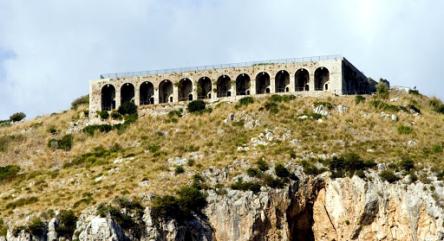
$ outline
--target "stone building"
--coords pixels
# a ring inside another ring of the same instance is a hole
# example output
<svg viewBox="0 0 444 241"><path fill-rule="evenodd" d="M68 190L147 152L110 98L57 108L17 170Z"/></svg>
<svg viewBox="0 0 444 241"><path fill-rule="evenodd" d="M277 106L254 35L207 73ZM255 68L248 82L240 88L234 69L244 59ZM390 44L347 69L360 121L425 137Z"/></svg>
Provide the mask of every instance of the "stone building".
<svg viewBox="0 0 444 241"><path fill-rule="evenodd" d="M96 116L92 113L104 110L108 111L119 107L124 102L132 101L138 106L158 104L167 104L200 99L207 101L228 100L235 100L249 95L256 96L270 94L289 94L305 96L363 94L374 92L374 84L367 77L342 56L322 56L318 57L251 62L234 64L208 66L140 72L111 74L101 75L99 80L92 81L90 85L90 116Z"/></svg>

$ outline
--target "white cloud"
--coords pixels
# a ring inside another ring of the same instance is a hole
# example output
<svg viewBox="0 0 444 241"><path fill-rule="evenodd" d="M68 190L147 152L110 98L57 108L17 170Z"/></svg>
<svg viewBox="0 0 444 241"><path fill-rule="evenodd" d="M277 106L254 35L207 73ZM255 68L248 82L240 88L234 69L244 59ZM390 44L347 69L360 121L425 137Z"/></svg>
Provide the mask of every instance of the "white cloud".
<svg viewBox="0 0 444 241"><path fill-rule="evenodd" d="M76 97L87 93L89 81L102 73L221 63L284 57L297 57L338 53L347 57L368 75L377 78L381 76L386 77L395 84L419 87L425 93L444 97L444 68L440 67L443 51L444 30L439 25L443 21L440 11L444 6L444 2L428 0L421 1L407 0L341 0L337 1L311 0L298 1L288 0L267 1L263 0L146 0L121 1L113 0L82 1L78 0L48 0L36 1L14 0L0 0L0 52L15 53L7 58L0 53L0 118L5 118L14 111L24 111L32 116L61 110L69 107L69 103Z"/></svg>

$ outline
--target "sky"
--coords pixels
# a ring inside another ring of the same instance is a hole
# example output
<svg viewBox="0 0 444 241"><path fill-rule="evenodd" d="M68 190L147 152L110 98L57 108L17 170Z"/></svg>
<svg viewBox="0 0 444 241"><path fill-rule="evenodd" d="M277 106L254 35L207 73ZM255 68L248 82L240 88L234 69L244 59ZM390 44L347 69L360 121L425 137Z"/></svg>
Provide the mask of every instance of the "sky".
<svg viewBox="0 0 444 241"><path fill-rule="evenodd" d="M336 54L343 55L368 76L375 79L386 78L394 85L417 87L421 93L444 98L444 14L444 1L430 0L199 0L134 0L128 1L106 0L0 0L0 119L7 119L12 113L21 111L32 117L61 111L69 108L73 99L89 93L89 80L97 79L102 73L135 71L282 58L314 56Z"/></svg>

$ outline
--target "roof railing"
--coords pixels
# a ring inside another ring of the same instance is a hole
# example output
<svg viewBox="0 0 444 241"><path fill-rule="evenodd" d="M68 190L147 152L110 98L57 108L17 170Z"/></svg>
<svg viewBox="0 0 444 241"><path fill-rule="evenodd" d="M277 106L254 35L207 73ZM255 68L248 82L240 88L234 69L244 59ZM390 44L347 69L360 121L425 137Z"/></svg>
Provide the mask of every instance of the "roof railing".
<svg viewBox="0 0 444 241"><path fill-rule="evenodd" d="M277 64L285 64L296 63L311 62L327 60L337 60L343 57L339 55L327 55L325 56L320 56L297 58L278 59L259 61L255 61L235 63L228 64L210 65L191 67L179 68L175 68L155 70L145 71L131 72L113 73L109 73L100 75L100 79L113 79L131 77L141 77L154 75L165 74L177 73L188 72L201 71L217 69L237 68L244 67L249 67L258 65Z"/></svg>

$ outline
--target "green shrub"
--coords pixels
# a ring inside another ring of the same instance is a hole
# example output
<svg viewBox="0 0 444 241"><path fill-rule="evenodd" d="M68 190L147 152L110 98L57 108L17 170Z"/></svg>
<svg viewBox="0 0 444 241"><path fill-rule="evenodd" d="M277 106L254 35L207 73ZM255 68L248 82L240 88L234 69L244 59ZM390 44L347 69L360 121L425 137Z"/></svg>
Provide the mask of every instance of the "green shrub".
<svg viewBox="0 0 444 241"><path fill-rule="evenodd" d="M183 174L185 171L185 170L182 166L178 165L180 166L176 166L175 169L175 175Z"/></svg>
<svg viewBox="0 0 444 241"><path fill-rule="evenodd" d="M202 100L194 100L190 102L189 101L187 108L190 113L200 113L204 111L205 111L206 105L206 103Z"/></svg>
<svg viewBox="0 0 444 241"><path fill-rule="evenodd" d="M378 97L384 99L388 99L389 97L389 88L387 84L382 81L382 78L378 84L377 84L376 88L376 92Z"/></svg>
<svg viewBox="0 0 444 241"><path fill-rule="evenodd" d="M44 222L39 218L34 218L28 226L28 230L33 236L38 237L45 237L45 236L47 233L47 224Z"/></svg>
<svg viewBox="0 0 444 241"><path fill-rule="evenodd" d="M28 197L26 198L19 198L18 200L8 203L6 206L7 209L15 209L15 208L23 206L34 203L38 201L38 198L36 197Z"/></svg>
<svg viewBox="0 0 444 241"><path fill-rule="evenodd" d="M82 165L84 164L88 166L93 166L106 164L109 158L114 156L122 150L120 146L116 144L110 148L106 149L101 146L94 148L94 150L90 152L86 153L83 154L75 158L70 162L64 164L64 168L75 166Z"/></svg>
<svg viewBox="0 0 444 241"><path fill-rule="evenodd" d="M98 114L101 120L107 120L109 117L109 112L105 110L101 111L99 111Z"/></svg>
<svg viewBox="0 0 444 241"><path fill-rule="evenodd" d="M383 171L378 175L382 178L382 179L389 182L389 183L393 183L401 179L396 175L395 175L393 171L389 170L385 170Z"/></svg>
<svg viewBox="0 0 444 241"><path fill-rule="evenodd" d="M268 170L269 168L269 166L267 162L261 158L262 159L260 159L256 162L258 169L264 172Z"/></svg>
<svg viewBox="0 0 444 241"><path fill-rule="evenodd" d="M67 151L71 150L73 143L73 136L70 134L63 136L60 140L54 139L50 139L48 142L48 147L55 149L60 149L66 151Z"/></svg>
<svg viewBox="0 0 444 241"><path fill-rule="evenodd" d="M400 125L397 129L399 134L407 135L412 133L413 132L413 128L408 126Z"/></svg>
<svg viewBox="0 0 444 241"><path fill-rule="evenodd" d="M251 177L255 177L259 175L259 171L257 169L253 168L249 168L248 170L247 168L247 172L246 170L248 176Z"/></svg>
<svg viewBox="0 0 444 241"><path fill-rule="evenodd" d="M17 176L17 175L20 171L20 167L15 165L9 165L5 166L0 166L0 183L4 181L10 180Z"/></svg>
<svg viewBox="0 0 444 241"><path fill-rule="evenodd" d="M236 190L249 191L247 190L254 192L252 193L256 193L260 192L261 185L257 182L243 182L242 179L238 179L236 182L231 185L231 189Z"/></svg>
<svg viewBox="0 0 444 241"><path fill-rule="evenodd" d="M264 106L264 108L268 111L273 114L275 114L279 112L279 106L277 102L275 102L267 101Z"/></svg>
<svg viewBox="0 0 444 241"><path fill-rule="evenodd" d="M74 100L71 104L71 109L76 109L81 105L88 105L89 103L89 95L84 95L86 96L82 96Z"/></svg>
<svg viewBox="0 0 444 241"><path fill-rule="evenodd" d="M400 165L403 170L408 171L412 171L410 170L414 169L415 165L414 166L414 161L410 159L403 159L402 161L401 159Z"/></svg>
<svg viewBox="0 0 444 241"><path fill-rule="evenodd" d="M269 101L274 102L287 102L295 99L297 97L293 95L277 95L275 94L273 95L269 98Z"/></svg>
<svg viewBox="0 0 444 241"><path fill-rule="evenodd" d="M128 199L124 198L117 198L113 201L114 205L102 203L97 207L96 214L102 217L107 217L108 215L121 227L125 230L134 230L138 234L140 234L140 228L134 220L132 216L135 215L134 219L140 219L143 215L143 206L137 201L132 201ZM125 209L125 212L121 211Z"/></svg>
<svg viewBox="0 0 444 241"><path fill-rule="evenodd" d="M7 234L7 227L2 218L0 218L0 237L3 237L1 236L5 237Z"/></svg>
<svg viewBox="0 0 444 241"><path fill-rule="evenodd" d="M366 98L364 96L358 95L356 96L355 97L355 104L359 104L362 103L366 101Z"/></svg>
<svg viewBox="0 0 444 241"><path fill-rule="evenodd" d="M308 175L315 175L315 176L320 174L324 172L325 170L321 168L316 167L314 164L306 161L302 161L302 164L301 162L304 172Z"/></svg>
<svg viewBox="0 0 444 241"><path fill-rule="evenodd" d="M369 102L369 103L373 108L384 111L393 112L398 112L402 109L399 106L388 104L386 102L379 100L373 100Z"/></svg>
<svg viewBox="0 0 444 241"><path fill-rule="evenodd" d="M375 167L376 163L373 161L366 161L362 160L358 154L354 153L346 153L339 157L333 157L329 162L329 168L332 173L332 177L336 178L340 178L346 176L344 175L352 176L356 174L359 176L363 177L363 171Z"/></svg>
<svg viewBox="0 0 444 241"><path fill-rule="evenodd" d="M314 101L314 105L315 107L322 106L323 106L329 110L332 110L334 108L333 104L329 103L331 102L320 101L316 101L315 103Z"/></svg>
<svg viewBox="0 0 444 241"><path fill-rule="evenodd" d="M438 113L444 114L444 105L441 100L435 97L434 97L430 99L429 104L431 106L432 110Z"/></svg>
<svg viewBox="0 0 444 241"><path fill-rule="evenodd" d="M433 145L432 148L432 152L435 153L442 153L443 151L443 146L438 144L437 145Z"/></svg>
<svg viewBox="0 0 444 241"><path fill-rule="evenodd" d="M120 113L116 111L112 111L111 114L111 118L114 120L122 120L123 118L123 117Z"/></svg>
<svg viewBox="0 0 444 241"><path fill-rule="evenodd" d="M105 133L109 132L115 128L111 125L107 124L102 124L104 125L92 125L86 126L83 130L83 132L91 136L93 136L94 135L96 131L101 131L99 132Z"/></svg>
<svg viewBox="0 0 444 241"><path fill-rule="evenodd" d="M286 178L290 176L290 173L286 167L285 167L281 164L277 164L275 167L275 172L276 176L283 178Z"/></svg>
<svg viewBox="0 0 444 241"><path fill-rule="evenodd" d="M122 104L121 105L118 109L118 112L122 115L130 115L137 114L137 107L133 102L129 101Z"/></svg>
<svg viewBox="0 0 444 241"><path fill-rule="evenodd" d="M412 95L420 95L420 92L418 90L414 89L409 89L408 93Z"/></svg>
<svg viewBox="0 0 444 241"><path fill-rule="evenodd" d="M183 109L180 108L180 109L170 111L168 114L168 116L170 119L173 118L177 117L179 118L183 116Z"/></svg>
<svg viewBox="0 0 444 241"><path fill-rule="evenodd" d="M52 126L48 128L48 132L53 135L57 134L58 133L57 129L53 126Z"/></svg>
<svg viewBox="0 0 444 241"><path fill-rule="evenodd" d="M153 198L151 206L152 210L151 214L155 217L160 218L171 219L175 219L180 222L192 218L192 214L194 213L202 215L202 210L207 206L206 195L197 188L192 186L185 186L178 190L176 193L177 196L173 196L167 195Z"/></svg>
<svg viewBox="0 0 444 241"><path fill-rule="evenodd" d="M409 104L407 107L407 108L416 113L421 113L421 111L417 106L413 104Z"/></svg>
<svg viewBox="0 0 444 241"><path fill-rule="evenodd" d="M9 119L12 122L18 122L26 118L26 114L22 112L19 112L12 114Z"/></svg>
<svg viewBox="0 0 444 241"><path fill-rule="evenodd" d="M11 125L11 121L9 120L0 120L0 127L6 127Z"/></svg>
<svg viewBox="0 0 444 241"><path fill-rule="evenodd" d="M246 96L248 97L244 97L240 99L238 104L240 105L238 106L244 106L254 103L254 98L250 96Z"/></svg>
<svg viewBox="0 0 444 241"><path fill-rule="evenodd" d="M279 179L275 178L270 175L263 175L263 179L264 185L265 185L271 188L276 188L278 189L283 187L284 185L283 181Z"/></svg>
<svg viewBox="0 0 444 241"><path fill-rule="evenodd" d="M59 224L57 225L55 229L58 235L67 239L71 239L74 233L76 227L76 223L78 219L72 210L61 210L57 217L58 221L59 219Z"/></svg>

